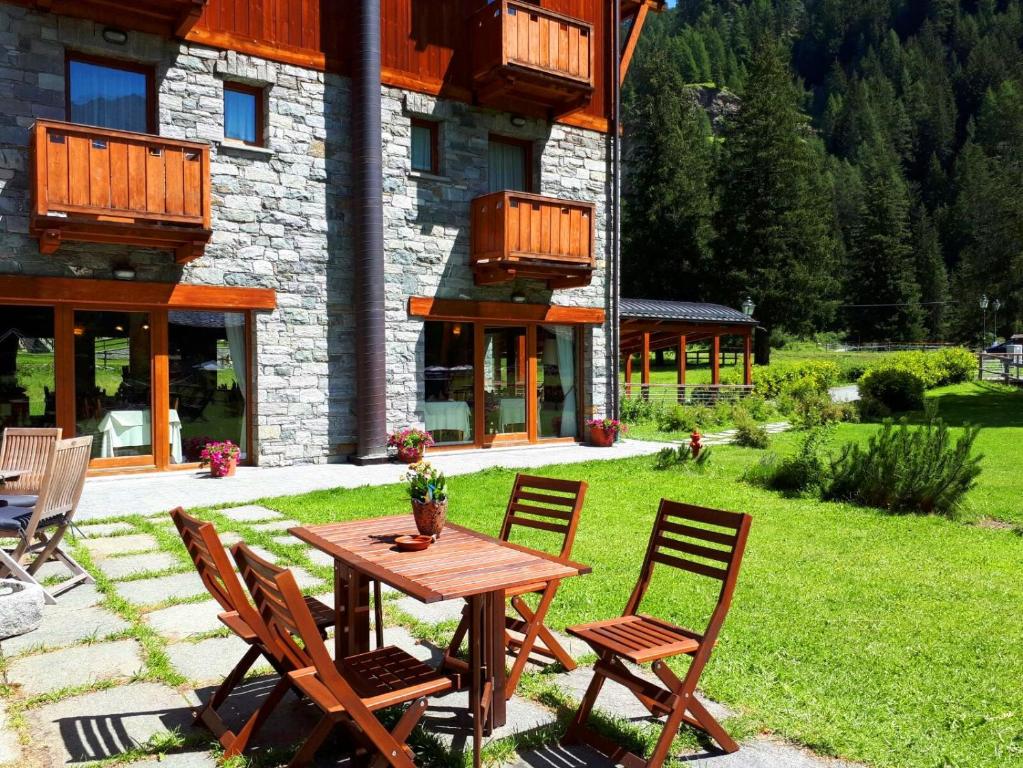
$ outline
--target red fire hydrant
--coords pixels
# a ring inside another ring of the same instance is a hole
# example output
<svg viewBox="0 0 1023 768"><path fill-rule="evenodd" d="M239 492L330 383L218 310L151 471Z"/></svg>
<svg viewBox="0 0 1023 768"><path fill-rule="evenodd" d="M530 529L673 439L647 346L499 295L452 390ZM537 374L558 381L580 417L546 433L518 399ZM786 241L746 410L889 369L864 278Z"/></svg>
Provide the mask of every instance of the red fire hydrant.
<svg viewBox="0 0 1023 768"><path fill-rule="evenodd" d="M690 447L693 459L698 458L699 454L702 449L702 445L701 441L702 437L698 431L693 431L690 436L691 438Z"/></svg>

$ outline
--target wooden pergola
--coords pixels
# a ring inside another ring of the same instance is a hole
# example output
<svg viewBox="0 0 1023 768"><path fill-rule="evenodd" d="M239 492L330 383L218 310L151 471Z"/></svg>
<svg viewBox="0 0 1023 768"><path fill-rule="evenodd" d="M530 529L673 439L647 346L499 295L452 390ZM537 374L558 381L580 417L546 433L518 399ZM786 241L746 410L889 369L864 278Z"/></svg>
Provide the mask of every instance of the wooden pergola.
<svg viewBox="0 0 1023 768"><path fill-rule="evenodd" d="M715 304L622 298L620 302L620 351L625 360L625 374L626 386L631 389L633 370L633 356L639 354L641 363L641 383L645 390L650 384L650 352L668 349L677 350L677 385L683 388L686 383L686 370L687 346L697 342L709 341L713 386L720 386L721 338L725 336L740 336L743 340L744 385L752 386L752 334L757 325L756 320L733 308Z"/></svg>

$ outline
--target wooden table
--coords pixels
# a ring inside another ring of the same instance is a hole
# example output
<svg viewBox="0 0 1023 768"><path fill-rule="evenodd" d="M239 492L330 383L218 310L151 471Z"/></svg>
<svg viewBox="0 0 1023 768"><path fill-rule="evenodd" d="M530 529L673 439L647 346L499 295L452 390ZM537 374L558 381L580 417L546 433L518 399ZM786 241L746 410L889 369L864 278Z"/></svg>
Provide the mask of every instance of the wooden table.
<svg viewBox="0 0 1023 768"><path fill-rule="evenodd" d="M427 603L466 598L469 608L469 690L474 732L474 765L479 766L482 737L506 723L505 680L505 591L516 587L589 573L588 566L558 561L555 557L519 546L449 523L438 540L422 552L402 552L393 545L395 536L418 533L411 514L339 523L291 528L289 533L331 556L335 561L336 659L369 650L369 582L374 579Z"/></svg>

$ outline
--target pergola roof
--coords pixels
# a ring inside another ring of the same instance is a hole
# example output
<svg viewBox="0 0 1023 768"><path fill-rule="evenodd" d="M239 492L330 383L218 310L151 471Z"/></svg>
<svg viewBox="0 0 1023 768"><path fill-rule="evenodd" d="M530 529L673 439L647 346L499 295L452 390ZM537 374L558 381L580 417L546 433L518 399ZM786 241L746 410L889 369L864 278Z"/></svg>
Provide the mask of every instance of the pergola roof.
<svg viewBox="0 0 1023 768"><path fill-rule="evenodd" d="M671 321L676 322L700 324L756 326L758 321L747 316L739 310L719 304L690 302L621 298L620 303L620 315L622 319Z"/></svg>

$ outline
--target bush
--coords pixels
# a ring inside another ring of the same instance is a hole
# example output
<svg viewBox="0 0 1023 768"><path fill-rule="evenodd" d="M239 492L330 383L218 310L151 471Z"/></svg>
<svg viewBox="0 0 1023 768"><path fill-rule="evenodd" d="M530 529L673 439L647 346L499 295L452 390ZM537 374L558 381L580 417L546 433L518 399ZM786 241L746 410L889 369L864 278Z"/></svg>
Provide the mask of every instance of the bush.
<svg viewBox="0 0 1023 768"><path fill-rule="evenodd" d="M945 385L966 382L972 380L977 370L977 357L967 349L961 347L945 348L934 354L943 373L941 384Z"/></svg>
<svg viewBox="0 0 1023 768"><path fill-rule="evenodd" d="M664 411L664 406L641 397L623 398L620 408L622 421L634 423L653 421Z"/></svg>
<svg viewBox="0 0 1023 768"><path fill-rule="evenodd" d="M796 363L777 362L769 366L754 366L752 372L753 381L757 395L766 398L777 398L789 386L797 382L806 381L817 389L823 390L842 382L843 372L838 364L829 360L807 360ZM742 373L737 367L729 372L729 376L723 379L723 383L741 383Z"/></svg>
<svg viewBox="0 0 1023 768"><path fill-rule="evenodd" d="M765 449L769 447L770 437L765 427L748 416L736 419L736 430L732 441L734 445L758 449Z"/></svg>
<svg viewBox="0 0 1023 768"><path fill-rule="evenodd" d="M922 409L924 401L925 381L920 373L901 367L870 368L859 381L859 391L862 399L876 401L891 411L908 411Z"/></svg>
<svg viewBox="0 0 1023 768"><path fill-rule="evenodd" d="M709 461L711 452L709 448L703 448L695 459L689 445L680 445L676 447L667 447L660 450L655 456L654 469L659 470L665 470L673 468L704 470Z"/></svg>
<svg viewBox="0 0 1023 768"><path fill-rule="evenodd" d="M824 448L829 435L829 430L822 428L807 431L796 454L780 459L776 454L770 454L745 472L743 479L747 482L774 490L790 493L802 493L821 490L827 482L828 468L828 461L824 453Z"/></svg>
<svg viewBox="0 0 1023 768"><path fill-rule="evenodd" d="M822 391L813 386L811 382L805 380L792 385L779 400L779 409L786 414L796 429L805 430L846 421L855 421L859 419L859 413L851 403L835 403L827 391Z"/></svg>
<svg viewBox="0 0 1023 768"><path fill-rule="evenodd" d="M830 468L831 479L821 493L824 499L848 501L893 512L914 512L952 516L956 514L965 495L974 485L979 474L981 457L972 455L973 445L979 430L970 426L953 445L947 426L931 413L925 426L912 429L903 418L897 429L891 420L886 420L881 430L871 437L866 447L853 443L847 444Z"/></svg>
<svg viewBox="0 0 1023 768"><path fill-rule="evenodd" d="M676 405L667 409L658 415L656 420L658 430L664 432L689 432L703 430L721 425L727 420L730 414L730 408L723 408L721 403L713 407L699 404L687 406Z"/></svg>

